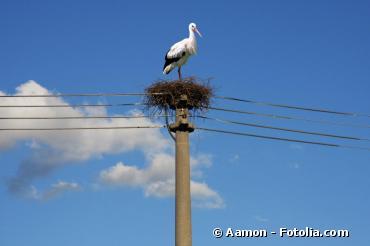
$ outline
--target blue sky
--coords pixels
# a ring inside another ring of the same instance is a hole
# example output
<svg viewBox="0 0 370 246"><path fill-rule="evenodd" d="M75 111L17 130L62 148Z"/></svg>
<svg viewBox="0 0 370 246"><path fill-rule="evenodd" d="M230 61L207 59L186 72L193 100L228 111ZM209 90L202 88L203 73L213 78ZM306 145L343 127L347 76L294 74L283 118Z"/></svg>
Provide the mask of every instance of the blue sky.
<svg viewBox="0 0 370 246"><path fill-rule="evenodd" d="M196 22L204 37L198 40L198 53L183 69L183 74L211 78L216 94L281 103L369 113L370 69L369 1L203 1L16 1L1 0L0 5L0 92L4 94L102 92L140 92L155 79L167 78L161 73L164 54L173 43L187 36L187 24ZM165 130L143 130L130 132L23 133L19 134L0 133L0 245L145 245L153 242L157 245L174 245L174 200L171 194L173 145ZM200 245L312 245L365 245L368 241L370 200L368 195L370 152L364 151L276 142L236 136L196 132L191 136L191 143L194 191L193 226L193 245ZM225 227L276 230L281 227L307 227L322 229L349 229L352 237L345 239L291 239L272 237L265 239L216 239L211 235L214 227ZM209 116L270 125L370 138L369 130L239 115L222 112L208 112ZM234 102L215 100L214 106L357 124L369 124L369 118L351 118L257 106ZM352 142L235 126L197 120L195 125L270 135L369 147L367 142ZM1 115L104 115L141 113L132 108L98 110L20 111L1 109ZM160 120L123 121L25 122L0 122L1 126L41 126L105 124L157 124ZM138 102L141 98L64 98L36 101L32 103L105 103ZM171 73L168 78L176 78L176 73Z"/></svg>

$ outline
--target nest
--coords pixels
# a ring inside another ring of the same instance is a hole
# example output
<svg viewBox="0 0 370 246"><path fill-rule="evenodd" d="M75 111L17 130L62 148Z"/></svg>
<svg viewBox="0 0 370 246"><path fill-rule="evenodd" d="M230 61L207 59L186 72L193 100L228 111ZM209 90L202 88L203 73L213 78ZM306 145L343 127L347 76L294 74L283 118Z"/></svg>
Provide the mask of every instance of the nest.
<svg viewBox="0 0 370 246"><path fill-rule="evenodd" d="M181 80L174 80L170 81L166 80L162 80L155 82L145 90L146 94L145 103L149 108L154 108L163 111L169 108L174 109L178 108L181 101L181 97L186 94L187 100L187 105L184 106L189 109L195 111L203 111L207 109L210 104L210 100L213 95L213 90L208 81L204 82L199 80L194 77L189 77Z"/></svg>

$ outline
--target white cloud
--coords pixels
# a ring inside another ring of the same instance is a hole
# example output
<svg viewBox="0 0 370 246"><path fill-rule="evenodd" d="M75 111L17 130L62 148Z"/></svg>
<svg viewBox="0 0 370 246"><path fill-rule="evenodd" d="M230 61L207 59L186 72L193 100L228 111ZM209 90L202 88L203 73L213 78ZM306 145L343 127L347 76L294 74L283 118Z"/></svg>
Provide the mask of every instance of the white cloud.
<svg viewBox="0 0 370 246"><path fill-rule="evenodd" d="M58 182L52 185L51 186L51 187L46 190L42 192L38 191L35 186L30 186L27 194L26 197L29 198L36 200L47 200L55 197L62 194L63 193L69 191L78 191L82 190L82 187L77 183L72 182L58 181Z"/></svg>
<svg viewBox="0 0 370 246"><path fill-rule="evenodd" d="M174 167L173 148L169 138L165 137L159 129L133 129L131 130L123 130L65 131L61 132L49 131L22 131L0 132L0 152L5 151L20 141L25 142L32 154L20 163L16 175L8 180L8 190L13 193L36 199L47 199L58 195L67 190L78 190L78 184L60 181L42 193L33 186L34 181L48 175L56 169L75 162L81 162L111 154L123 153L135 150L139 150L144 156L148 165L143 168L126 165L120 162L100 173L100 184L139 187L143 189L146 196L163 197L174 195ZM119 126L146 126L159 125L155 122L146 118L138 118L134 119L96 119L62 120L0 120L0 128L43 128L74 127L78 126L89 127L100 126L104 127ZM89 108L74 108L70 107L60 108L46 107L48 108L0 108L0 114L9 117L27 117L90 116L109 116L105 107ZM205 183L192 181L191 185L193 196L196 201L194 205L213 208L224 206L222 198ZM26 98L1 98L0 105L69 105L69 103L61 98L44 97ZM199 179L203 177L202 168L211 167L211 155L200 154L191 158L192 172L192 178ZM29 81L16 88L15 95L52 94L51 92L34 81ZM131 111L127 114L143 114L139 111ZM6 94L0 91L2 95Z"/></svg>
<svg viewBox="0 0 370 246"><path fill-rule="evenodd" d="M32 155L21 163L17 175L8 181L8 186L9 190L15 193L21 193L28 189L33 180L47 175L55 169L68 163L88 160L94 158L107 154L122 153L137 149L147 153L162 151L168 150L168 140L162 135L158 129L131 129L129 130L96 130L92 133L90 130L82 131L65 131L61 132L45 131L17 131L1 132L0 143L0 151L4 151L12 146L19 141L25 141L29 143L29 147L33 150ZM134 119L93 119L71 120L0 120L0 128L47 128L70 127L78 126L89 127L100 126L104 127L119 126L133 126L137 125L146 126L151 126L157 124L149 119L143 118L138 118ZM47 117L70 116L82 116L93 115L106 116L107 113L104 107L99 109L81 108L54 108L0 108L0 114L9 117ZM1 98L0 105L68 105L68 103L61 98L57 98L39 97L40 98ZM29 81L16 88L16 95L29 95L36 94L43 95L52 93L34 81ZM139 113L136 111L131 114ZM6 94L0 91L2 95Z"/></svg>
<svg viewBox="0 0 370 246"><path fill-rule="evenodd" d="M58 195L64 192L69 191L79 191L82 189L80 185L77 183L71 183L63 181L59 181L59 182L52 185L52 187L43 194L43 199L49 199Z"/></svg>
<svg viewBox="0 0 370 246"><path fill-rule="evenodd" d="M20 140L32 140L37 143L45 144L58 151L60 157L67 161L77 161L86 160L92 157L104 154L117 153L128 151L138 148L143 148L147 151L165 149L168 141L158 130L148 129L141 129L139 130L102 130L104 131L95 130L93 135L90 131L38 132L25 131L19 132L3 132L0 141L0 149L10 146ZM4 120L0 121L0 128L44 128L83 126L86 127L100 126L105 127L115 126L154 125L155 123L148 119L143 118L141 119L94 119L72 120ZM91 115L104 116L108 115L104 107L99 109L85 108L20 108L0 108L1 115L5 115L11 117L34 117L41 116L46 117L69 116L86 116ZM62 98L2 98L0 105L69 105ZM43 94L50 94L50 92L38 84L34 81L29 81L16 89L16 95Z"/></svg>
<svg viewBox="0 0 370 246"><path fill-rule="evenodd" d="M225 203L221 197L217 192L213 190L205 183L194 181L192 179L191 184L191 193L193 204L194 206L202 208L213 208L211 209L221 208L225 207ZM175 181L173 178L167 180L150 183L144 187L146 196L164 197L175 196Z"/></svg>
<svg viewBox="0 0 370 246"><path fill-rule="evenodd" d="M174 178L170 178L162 181L153 182L146 185L145 186L145 196L150 197L148 196L161 197L165 197L174 196L175 192L175 182Z"/></svg>
<svg viewBox="0 0 370 246"><path fill-rule="evenodd" d="M100 178L104 183L116 185L139 186L152 182L163 180L173 176L174 170L174 163L171 155L164 153L157 153L149 156L150 160L150 166L144 169L139 169L133 166L128 166L120 162L106 170L103 170L100 174Z"/></svg>
<svg viewBox="0 0 370 246"><path fill-rule="evenodd" d="M221 208L225 207L225 203L221 197L217 192L213 190L205 183L196 182L192 181L191 183L191 187L192 197L195 197L194 204L196 207L209 208Z"/></svg>
<svg viewBox="0 0 370 246"><path fill-rule="evenodd" d="M164 197L173 196L175 192L175 183L174 179L175 169L174 157L168 154L161 153L149 156L149 165L145 168L139 169L138 167L126 165L121 162L101 172L100 177L101 182L110 185L121 186L138 187L143 189L146 197ZM217 192L213 190L205 183L203 183L192 180L191 183L191 191L195 206L199 207L214 208L220 208L224 207L224 202ZM205 155L199 155L191 159L192 173L196 173L196 177L202 176L202 171L198 168L211 165L209 156Z"/></svg>

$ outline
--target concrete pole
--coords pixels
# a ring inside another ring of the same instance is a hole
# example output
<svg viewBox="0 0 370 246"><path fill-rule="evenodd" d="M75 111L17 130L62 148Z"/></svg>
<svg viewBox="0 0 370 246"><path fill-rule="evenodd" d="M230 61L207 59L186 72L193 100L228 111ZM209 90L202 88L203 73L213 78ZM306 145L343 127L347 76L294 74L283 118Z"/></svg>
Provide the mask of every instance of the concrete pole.
<svg viewBox="0 0 370 246"><path fill-rule="evenodd" d="M189 132L193 132L194 128L188 121L188 115L187 100L186 96L182 96L179 104L179 108L176 109L176 123L170 126L170 130L176 133L176 182L175 221L175 246L191 246L192 244L191 206L190 177L190 164L189 141Z"/></svg>

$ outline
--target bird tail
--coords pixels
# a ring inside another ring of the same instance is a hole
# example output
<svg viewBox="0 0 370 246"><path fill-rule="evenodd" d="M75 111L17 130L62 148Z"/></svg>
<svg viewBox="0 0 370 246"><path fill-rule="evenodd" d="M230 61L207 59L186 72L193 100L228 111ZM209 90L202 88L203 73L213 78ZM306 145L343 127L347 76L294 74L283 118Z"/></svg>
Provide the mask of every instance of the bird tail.
<svg viewBox="0 0 370 246"><path fill-rule="evenodd" d="M173 70L174 66L173 67L171 63L170 65L169 65L165 67L164 66L163 73L164 74L168 74Z"/></svg>

